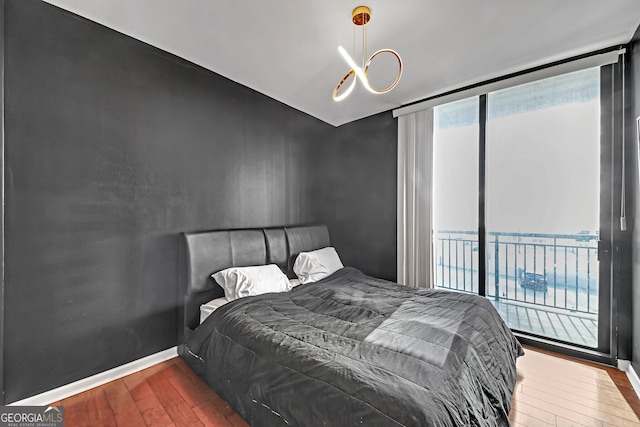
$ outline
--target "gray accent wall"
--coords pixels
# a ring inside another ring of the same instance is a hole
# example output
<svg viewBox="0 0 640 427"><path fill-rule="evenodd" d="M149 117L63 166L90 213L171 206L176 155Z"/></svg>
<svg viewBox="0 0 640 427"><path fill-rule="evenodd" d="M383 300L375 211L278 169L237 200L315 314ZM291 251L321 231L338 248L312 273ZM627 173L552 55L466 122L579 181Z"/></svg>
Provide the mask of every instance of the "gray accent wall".
<svg viewBox="0 0 640 427"><path fill-rule="evenodd" d="M4 315L3 317L5 303L4 292L4 223L4 208L0 209L0 257L2 261L0 264L0 404L5 403L4 378ZM2 189L2 198L4 207L4 151L5 153L4 137L4 65L4 61L0 61L0 163L3 171L0 175L0 189ZM5 0L0 0L0 58L4 58L5 8Z"/></svg>
<svg viewBox="0 0 640 427"><path fill-rule="evenodd" d="M177 345L177 234L182 231L319 223L328 223L334 244L345 262L373 275L395 279L395 157L396 123L389 112L338 129L193 64L38 0L0 0L4 15L4 148L5 230L4 330L1 334L4 402L12 402L98 373Z"/></svg>
<svg viewBox="0 0 640 427"><path fill-rule="evenodd" d="M337 183L335 191L336 203L335 221L331 227L335 243L340 249L344 263L358 268L373 276L396 281L396 229L397 207L396 203L397 185L397 119L393 118L390 111L340 126L335 132L337 140L336 149L336 179Z"/></svg>
<svg viewBox="0 0 640 427"><path fill-rule="evenodd" d="M627 70L629 94L629 108L633 114L627 115L629 125L627 129L627 155L631 158L627 178L631 184L633 204L632 250L631 329L631 361L636 374L640 375L640 224L637 220L640 216L640 173L637 161L638 157L638 146L635 120L640 114L640 31L637 31L630 46L629 53L630 59Z"/></svg>

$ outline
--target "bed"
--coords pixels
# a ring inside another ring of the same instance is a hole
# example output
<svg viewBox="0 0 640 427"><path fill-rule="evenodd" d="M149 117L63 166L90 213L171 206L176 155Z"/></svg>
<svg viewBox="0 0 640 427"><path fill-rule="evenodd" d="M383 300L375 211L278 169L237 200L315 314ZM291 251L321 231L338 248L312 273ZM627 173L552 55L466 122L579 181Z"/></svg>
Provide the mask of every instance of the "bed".
<svg viewBox="0 0 640 427"><path fill-rule="evenodd" d="M516 378L516 360L524 351L487 298L435 289L417 290L368 276L353 268L345 267L318 281L297 286L288 292L267 293L234 300L218 308L200 324L200 306L225 294L210 275L225 268L275 264L290 278L295 278L292 268L298 254L330 246L328 228L324 225L184 233L180 237L180 314L179 353L195 372L253 426L323 425L328 426L507 426L511 399Z"/></svg>

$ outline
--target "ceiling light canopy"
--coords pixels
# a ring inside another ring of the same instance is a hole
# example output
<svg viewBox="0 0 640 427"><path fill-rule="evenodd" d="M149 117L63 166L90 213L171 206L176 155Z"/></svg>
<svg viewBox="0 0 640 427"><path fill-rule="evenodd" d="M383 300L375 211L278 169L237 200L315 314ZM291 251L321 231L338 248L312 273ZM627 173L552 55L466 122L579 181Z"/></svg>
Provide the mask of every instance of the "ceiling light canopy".
<svg viewBox="0 0 640 427"><path fill-rule="evenodd" d="M397 84L401 78L403 66L401 58L398 53L391 49L382 49L374 52L365 62L367 46L367 25L371 18L371 11L369 7L365 6L358 6L352 12L352 21L354 25L354 43L353 50L354 58L356 55L356 27L362 27L361 67L360 67L342 46L338 46L338 51L351 68L338 83L333 92L333 100L340 101L346 98L353 90L356 84L356 80L360 79L366 90L374 94L382 94L391 91ZM398 72L392 84L388 87L381 90L371 87L367 78L370 65L375 58L384 53L392 54L396 59L398 63ZM340 90L351 77L352 79L350 85L339 94Z"/></svg>

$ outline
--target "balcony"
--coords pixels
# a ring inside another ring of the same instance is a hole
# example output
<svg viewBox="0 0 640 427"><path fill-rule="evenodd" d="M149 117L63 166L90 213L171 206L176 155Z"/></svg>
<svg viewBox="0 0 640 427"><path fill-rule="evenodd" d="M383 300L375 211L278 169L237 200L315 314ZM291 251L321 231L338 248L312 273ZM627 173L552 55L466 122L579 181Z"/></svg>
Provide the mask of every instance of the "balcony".
<svg viewBox="0 0 640 427"><path fill-rule="evenodd" d="M552 234L487 232L487 245L486 294L508 325L513 329L594 348L597 344L598 280L597 243L600 235L583 232L575 234ZM434 231L434 275L436 287L472 293L478 293L478 240L476 231Z"/></svg>

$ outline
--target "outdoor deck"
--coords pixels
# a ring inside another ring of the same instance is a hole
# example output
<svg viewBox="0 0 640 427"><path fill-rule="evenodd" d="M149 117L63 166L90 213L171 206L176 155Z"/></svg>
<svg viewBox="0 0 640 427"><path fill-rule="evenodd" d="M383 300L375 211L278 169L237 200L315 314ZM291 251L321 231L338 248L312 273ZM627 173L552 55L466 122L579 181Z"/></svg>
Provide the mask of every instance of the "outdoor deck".
<svg viewBox="0 0 640 427"><path fill-rule="evenodd" d="M581 232L576 234L553 234L502 232L487 232L485 272L483 294L488 297L511 329L596 349L598 333L597 324L599 300L599 290L598 233ZM476 294L480 294L480 273L478 268L481 257L477 231L435 231L434 240L434 281L436 287Z"/></svg>
<svg viewBox="0 0 640 427"><path fill-rule="evenodd" d="M517 330L590 347L597 348L597 314L572 312L568 310L514 301L504 300L495 301L491 299L494 306L511 329Z"/></svg>

